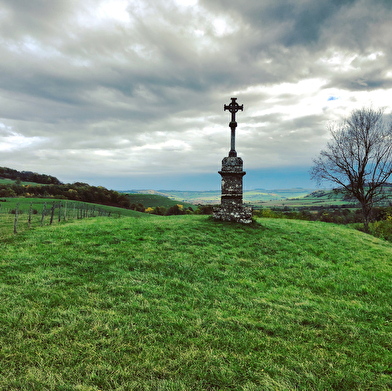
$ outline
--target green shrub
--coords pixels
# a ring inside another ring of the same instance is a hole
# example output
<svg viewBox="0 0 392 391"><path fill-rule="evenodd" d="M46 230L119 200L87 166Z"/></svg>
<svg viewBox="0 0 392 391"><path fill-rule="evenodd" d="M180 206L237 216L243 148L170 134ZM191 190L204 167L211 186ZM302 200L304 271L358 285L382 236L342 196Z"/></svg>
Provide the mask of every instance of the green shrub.
<svg viewBox="0 0 392 391"><path fill-rule="evenodd" d="M374 236L380 238L390 241L392 241L392 216L388 216L385 220L375 222L370 224L369 229L370 229L370 233Z"/></svg>
<svg viewBox="0 0 392 391"><path fill-rule="evenodd" d="M212 215L214 206L212 205L199 205L195 212L195 214L206 215Z"/></svg>
<svg viewBox="0 0 392 391"><path fill-rule="evenodd" d="M12 214L16 215L14 214L16 214L16 209L12 209L7 213ZM18 210L18 215L23 214L23 211L22 210Z"/></svg>

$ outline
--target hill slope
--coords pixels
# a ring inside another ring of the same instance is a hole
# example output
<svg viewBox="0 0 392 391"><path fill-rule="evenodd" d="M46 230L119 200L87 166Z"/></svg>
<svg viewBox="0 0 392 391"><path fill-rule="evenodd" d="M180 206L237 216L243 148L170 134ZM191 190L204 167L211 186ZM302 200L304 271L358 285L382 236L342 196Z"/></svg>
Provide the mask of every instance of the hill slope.
<svg viewBox="0 0 392 391"><path fill-rule="evenodd" d="M59 184L61 183L56 177L44 174L40 174L29 171L20 171L5 167L0 167L0 179L2 178L6 179L15 180L19 179L21 181L29 183L52 184Z"/></svg>
<svg viewBox="0 0 392 391"><path fill-rule="evenodd" d="M0 324L0 389L161 390L277 390L307 389L378 390L391 388L392 309L392 245L346 227L293 220L260 220L261 225L246 226L217 223L204 216L173 216L165 217L86 220L73 223L42 228L0 244Z"/></svg>
<svg viewBox="0 0 392 391"><path fill-rule="evenodd" d="M126 195L130 198L130 204L136 204L141 203L145 207L164 207L169 208L180 203L179 201L175 201L166 196L156 194L142 193L131 193ZM182 203L184 208L190 208L188 207L196 208L195 204L186 203Z"/></svg>

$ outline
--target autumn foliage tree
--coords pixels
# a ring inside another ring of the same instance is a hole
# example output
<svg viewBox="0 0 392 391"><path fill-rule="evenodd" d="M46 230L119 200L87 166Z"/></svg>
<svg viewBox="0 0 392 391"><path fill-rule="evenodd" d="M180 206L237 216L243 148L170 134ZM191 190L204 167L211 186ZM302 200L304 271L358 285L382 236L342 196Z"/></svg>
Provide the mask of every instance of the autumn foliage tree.
<svg viewBox="0 0 392 391"><path fill-rule="evenodd" d="M332 137L326 148L322 150L319 157L313 160L314 165L311 170L311 178L319 183L326 181L334 183L341 190L351 197L358 200L361 205L365 231L368 231L372 208L375 203L386 197L385 186L392 172L392 123L386 123L383 114L383 109L364 108L353 111L350 116L341 123L331 123L328 129Z"/></svg>

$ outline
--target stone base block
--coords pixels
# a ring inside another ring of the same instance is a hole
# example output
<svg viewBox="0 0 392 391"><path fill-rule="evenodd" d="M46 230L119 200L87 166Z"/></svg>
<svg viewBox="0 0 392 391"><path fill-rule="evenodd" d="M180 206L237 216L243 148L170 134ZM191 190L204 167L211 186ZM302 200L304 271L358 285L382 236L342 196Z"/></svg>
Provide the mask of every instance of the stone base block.
<svg viewBox="0 0 392 391"><path fill-rule="evenodd" d="M252 208L250 207L241 206L237 205L238 206L232 207L221 206L213 208L213 218L217 220L242 223L243 224L248 224L252 223Z"/></svg>

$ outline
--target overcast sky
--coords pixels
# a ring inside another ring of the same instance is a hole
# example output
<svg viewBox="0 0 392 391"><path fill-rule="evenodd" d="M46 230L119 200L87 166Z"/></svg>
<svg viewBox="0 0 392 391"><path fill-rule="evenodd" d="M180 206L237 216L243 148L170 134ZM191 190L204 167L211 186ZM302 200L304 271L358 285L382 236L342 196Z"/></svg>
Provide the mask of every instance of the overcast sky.
<svg viewBox="0 0 392 391"><path fill-rule="evenodd" d="M200 190L219 189L221 161L230 151L230 114L222 108L235 96L245 109L237 114L236 151L244 159L245 188L315 187L307 174L313 160L328 141L327 124L350 114L352 110L367 105L386 107L386 114L391 113L392 71L392 0L0 0L0 166L54 175L64 182L82 181L115 189L159 189Z"/></svg>

